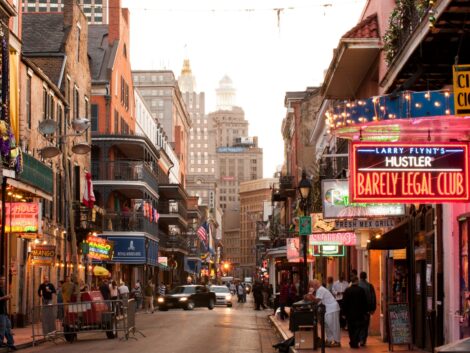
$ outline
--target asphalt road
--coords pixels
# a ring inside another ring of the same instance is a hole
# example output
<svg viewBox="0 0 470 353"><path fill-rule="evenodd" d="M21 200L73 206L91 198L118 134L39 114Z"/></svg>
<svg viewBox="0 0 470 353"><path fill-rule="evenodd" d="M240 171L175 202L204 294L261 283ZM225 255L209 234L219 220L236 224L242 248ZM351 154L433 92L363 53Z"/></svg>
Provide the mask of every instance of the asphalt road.
<svg viewBox="0 0 470 353"><path fill-rule="evenodd" d="M111 340L106 339L104 334L86 334L78 336L78 341L72 344L66 343L61 341L44 343L38 346L22 350L22 352L73 353L130 352L145 353L149 352L176 353L269 353L274 352L272 344L277 343L279 339L270 325L267 317L272 310L254 311L250 297L248 303L242 304L234 303L234 308L218 307L211 311L206 308L197 308L191 312L178 309L162 312L157 311L153 314L139 313L136 318L137 327L146 337L136 334L136 339L122 340L117 339Z"/></svg>

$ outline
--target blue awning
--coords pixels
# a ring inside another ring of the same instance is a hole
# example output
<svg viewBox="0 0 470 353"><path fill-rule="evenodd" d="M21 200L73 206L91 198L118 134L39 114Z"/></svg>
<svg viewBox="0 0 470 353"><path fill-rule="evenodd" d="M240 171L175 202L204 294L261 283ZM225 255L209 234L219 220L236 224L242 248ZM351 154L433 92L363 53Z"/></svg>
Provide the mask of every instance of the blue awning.
<svg viewBox="0 0 470 353"><path fill-rule="evenodd" d="M185 257L184 262L184 271L185 271L189 273L197 274L200 272L201 266L201 259L197 258L191 258Z"/></svg>
<svg viewBox="0 0 470 353"><path fill-rule="evenodd" d="M130 264L149 264L147 265L157 266L158 258L158 242L155 240L145 236L134 236L136 237L128 236L107 236L99 235L114 243L114 253L111 263Z"/></svg>

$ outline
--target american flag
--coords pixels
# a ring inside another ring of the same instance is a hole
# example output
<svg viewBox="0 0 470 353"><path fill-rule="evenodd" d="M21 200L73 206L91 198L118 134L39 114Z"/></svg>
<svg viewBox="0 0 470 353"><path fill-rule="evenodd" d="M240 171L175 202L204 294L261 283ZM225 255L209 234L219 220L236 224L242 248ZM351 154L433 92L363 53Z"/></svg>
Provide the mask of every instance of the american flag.
<svg viewBox="0 0 470 353"><path fill-rule="evenodd" d="M199 228L197 231L198 236L201 241L205 244L207 243L207 234L208 236L207 227L207 222L204 222Z"/></svg>

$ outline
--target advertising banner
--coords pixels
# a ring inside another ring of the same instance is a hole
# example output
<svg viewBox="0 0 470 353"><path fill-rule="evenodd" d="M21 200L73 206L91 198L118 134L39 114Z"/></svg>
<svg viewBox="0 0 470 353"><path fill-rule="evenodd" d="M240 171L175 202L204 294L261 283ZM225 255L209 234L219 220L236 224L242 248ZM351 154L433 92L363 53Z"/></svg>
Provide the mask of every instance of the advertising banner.
<svg viewBox="0 0 470 353"><path fill-rule="evenodd" d="M468 163L468 143L388 143L352 142L350 156L350 169L351 173L350 194L353 202L416 203L422 202L429 203L469 202L470 198Z"/></svg>
<svg viewBox="0 0 470 353"><path fill-rule="evenodd" d="M31 260L33 265L40 265L51 266L55 261L56 249L55 245L47 245L37 244L32 247L31 252Z"/></svg>
<svg viewBox="0 0 470 353"><path fill-rule="evenodd" d="M322 180L322 198L324 218L329 219L336 218L343 219L366 218L403 216L405 213L405 204L399 204L367 203L352 203L349 196L349 184L348 180L331 179L333 180Z"/></svg>
<svg viewBox="0 0 470 353"><path fill-rule="evenodd" d="M325 232L323 233L314 233L309 237L310 244L338 244L348 246L356 246L356 234L353 232Z"/></svg>

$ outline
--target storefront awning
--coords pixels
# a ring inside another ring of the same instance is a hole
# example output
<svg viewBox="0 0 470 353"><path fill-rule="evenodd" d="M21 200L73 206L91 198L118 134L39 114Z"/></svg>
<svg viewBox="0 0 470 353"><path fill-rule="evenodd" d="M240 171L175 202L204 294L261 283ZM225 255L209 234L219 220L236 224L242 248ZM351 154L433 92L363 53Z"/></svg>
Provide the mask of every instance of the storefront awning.
<svg viewBox="0 0 470 353"><path fill-rule="evenodd" d="M378 239L372 238L368 246L368 250L384 250L403 249L408 247L410 229L409 231L409 221L407 220L398 225L398 226L385 233Z"/></svg>

